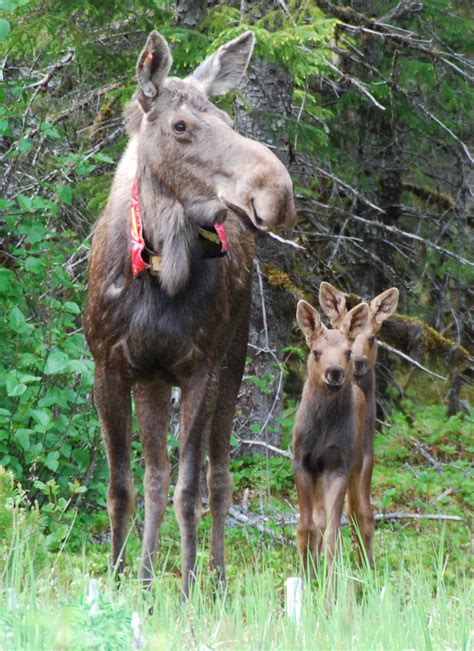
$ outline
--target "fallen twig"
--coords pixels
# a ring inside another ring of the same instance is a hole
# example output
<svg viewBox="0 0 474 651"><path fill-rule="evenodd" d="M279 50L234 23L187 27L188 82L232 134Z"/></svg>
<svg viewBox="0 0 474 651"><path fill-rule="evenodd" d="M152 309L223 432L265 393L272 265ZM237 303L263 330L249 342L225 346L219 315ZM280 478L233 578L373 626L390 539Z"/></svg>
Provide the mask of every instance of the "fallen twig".
<svg viewBox="0 0 474 651"><path fill-rule="evenodd" d="M265 442L265 441L252 440L244 439L240 439L240 443L248 445L252 445L261 446L281 456L291 459L293 458L291 452L283 450Z"/></svg>
<svg viewBox="0 0 474 651"><path fill-rule="evenodd" d="M234 520L243 525L254 527L259 531L283 544L295 544L293 540L274 530L266 526L265 522L272 521L275 525L280 526L297 525L300 516L293 514L277 514L273 516L259 515L251 513L245 514L236 506L232 505L229 510L229 514ZM378 513L373 515L376 522L395 522L405 520L427 520L453 522L464 522L463 518L455 515L434 513L430 514L400 512ZM351 523L344 514L341 518L341 526L347 526Z"/></svg>
<svg viewBox="0 0 474 651"><path fill-rule="evenodd" d="M439 474L444 475L443 471L440 465L432 455L425 449L421 445L416 439L412 437L412 441L416 450L432 465Z"/></svg>

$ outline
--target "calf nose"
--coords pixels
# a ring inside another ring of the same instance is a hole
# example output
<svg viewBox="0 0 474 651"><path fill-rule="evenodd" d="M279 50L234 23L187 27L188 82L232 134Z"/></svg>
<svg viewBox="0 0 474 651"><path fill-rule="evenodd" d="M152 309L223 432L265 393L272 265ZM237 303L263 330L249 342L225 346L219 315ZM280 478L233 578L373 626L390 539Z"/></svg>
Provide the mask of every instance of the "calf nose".
<svg viewBox="0 0 474 651"><path fill-rule="evenodd" d="M344 369L339 366L333 366L326 369L325 374L325 380L329 387L336 388L340 387L344 381Z"/></svg>
<svg viewBox="0 0 474 651"><path fill-rule="evenodd" d="M367 357L363 356L353 356L354 372L354 376L360 377L366 374L367 370Z"/></svg>

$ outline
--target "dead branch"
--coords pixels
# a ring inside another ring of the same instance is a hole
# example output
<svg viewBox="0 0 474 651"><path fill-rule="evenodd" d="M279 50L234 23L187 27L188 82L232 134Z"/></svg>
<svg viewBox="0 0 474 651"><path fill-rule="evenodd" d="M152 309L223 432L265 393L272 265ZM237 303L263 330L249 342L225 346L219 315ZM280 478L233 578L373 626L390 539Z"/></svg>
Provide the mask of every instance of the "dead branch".
<svg viewBox="0 0 474 651"><path fill-rule="evenodd" d="M267 443L263 441L243 439L240 439L240 443L247 445L260 446L264 447L270 451L275 453L281 456L291 459L293 458L291 452L283 450L277 447Z"/></svg>
<svg viewBox="0 0 474 651"><path fill-rule="evenodd" d="M447 378L436 373L427 368L417 361L408 355L384 342L385 341L379 341L379 345L387 350L392 353L397 355L414 366L427 373L444 381L447 381Z"/></svg>
<svg viewBox="0 0 474 651"><path fill-rule="evenodd" d="M282 544L288 544L295 545L294 540L263 524L270 521L278 526L293 526L298 523L299 517L297 514L285 514L281 513L272 515L260 515L252 513L244 514L237 506L232 505L229 510L230 517L240 524L253 527L262 533L272 538ZM457 522L464 523L464 519L459 516L439 513L427 514L410 513L398 511L397 512L381 513L374 514L374 518L376 522L384 522L391 523L406 520L413 520L420 521L425 520L434 521ZM347 526L351 523L344 514L341 518L341 526Z"/></svg>
<svg viewBox="0 0 474 651"><path fill-rule="evenodd" d="M419 441L412 437L412 441L416 450L429 462L440 475L443 475L444 473L440 465L432 455L424 448L422 446Z"/></svg>
<svg viewBox="0 0 474 651"><path fill-rule="evenodd" d="M474 262L467 259L418 235L404 231L396 227L375 220L371 220L355 214L347 210L335 206L331 206L310 198L304 195L296 195L298 199L308 201L320 208L327 210L341 213L358 222L378 228L399 235L404 238L413 240L438 251L456 260L462 264L466 264L470 266L474 267Z"/></svg>

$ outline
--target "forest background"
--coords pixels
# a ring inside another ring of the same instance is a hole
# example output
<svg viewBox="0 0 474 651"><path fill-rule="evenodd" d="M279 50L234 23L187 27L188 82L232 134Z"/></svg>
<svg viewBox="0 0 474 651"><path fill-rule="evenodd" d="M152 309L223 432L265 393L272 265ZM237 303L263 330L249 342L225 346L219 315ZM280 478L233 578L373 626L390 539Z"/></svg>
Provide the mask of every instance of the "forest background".
<svg viewBox="0 0 474 651"><path fill-rule="evenodd" d="M135 61L149 31L157 28L173 47L174 75L186 76L215 48L248 28L256 34L256 47L248 74L236 91L215 102L233 116L236 129L269 145L289 168L294 181L299 224L281 240L260 235L255 266L251 337L233 436L234 503L234 524L247 525L245 536L268 537L268 544L276 547L293 536L292 510L295 500L289 456L292 422L304 375L304 346L294 322L296 299L303 297L316 304L319 282L325 279L348 293L350 302L372 297L392 285L400 288L399 311L381 332L378 462L375 478L375 507L378 514L443 515L463 522L448 538L451 556L462 568L469 537L465 528L474 507L472 484L473 423L468 404L472 396L473 198L473 54L471 2L440 0L391 2L354 0L350 3L291 0L226 2L197 0L158 1L2 0L0 7L1 90L0 121L0 305L0 465L8 472L2 474L0 537L12 543L12 504L31 514L44 543L44 556L64 549L76 552L85 544L107 549L106 483L107 471L97 418L91 399L93 364L85 346L81 317L86 289L86 267L92 226L105 203L116 163L126 143L121 110L135 90ZM400 519L387 517L379 533L394 556L398 556L402 539L412 553L429 530L418 519L394 539ZM142 468L140 442L134 441L134 464L140 508ZM168 446L176 462L178 432L173 420ZM179 551L174 525L169 524L171 550ZM106 568L105 552L96 567Z"/></svg>

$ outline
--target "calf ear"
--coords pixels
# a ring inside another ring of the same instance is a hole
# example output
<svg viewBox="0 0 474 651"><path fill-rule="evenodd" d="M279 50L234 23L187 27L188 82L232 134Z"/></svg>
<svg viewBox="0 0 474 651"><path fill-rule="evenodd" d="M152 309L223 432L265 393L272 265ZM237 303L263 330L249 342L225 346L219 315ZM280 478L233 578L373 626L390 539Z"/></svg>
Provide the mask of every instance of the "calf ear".
<svg viewBox="0 0 474 651"><path fill-rule="evenodd" d="M339 328L347 312L346 301L344 294L336 289L330 284L326 282L322 282L320 286L319 295L319 301L323 310L330 320L333 328Z"/></svg>
<svg viewBox="0 0 474 651"><path fill-rule="evenodd" d="M322 326L320 316L316 309L304 300L300 300L297 305L296 319L300 328L304 334L308 346L311 347L312 341L320 335L322 331Z"/></svg>
<svg viewBox="0 0 474 651"><path fill-rule="evenodd" d="M349 311L344 318L339 329L350 341L354 341L357 336L362 332L363 332L367 325L369 314L369 306L365 303L360 303Z"/></svg>
<svg viewBox="0 0 474 651"><path fill-rule="evenodd" d="M199 65L197 69L193 72L192 77L198 81L207 95L223 95L231 89L235 87L245 73L254 47L255 38L252 32L248 31L223 45L212 55Z"/></svg>
<svg viewBox="0 0 474 651"><path fill-rule="evenodd" d="M137 63L137 78L140 90L138 98L144 110L149 110L149 100L153 99L157 94L172 65L172 57L170 49L165 39L157 31L152 31L147 40L146 44L139 57Z"/></svg>
<svg viewBox="0 0 474 651"><path fill-rule="evenodd" d="M374 326L377 331L380 328L383 322L393 314L397 308L399 297L399 290L396 288L392 288L383 292L373 299L370 304L370 314Z"/></svg>

